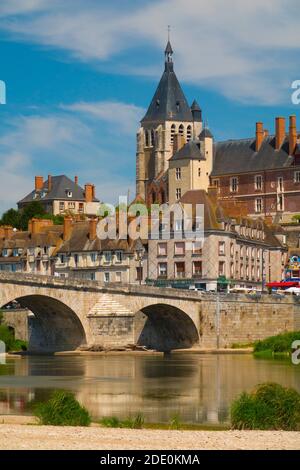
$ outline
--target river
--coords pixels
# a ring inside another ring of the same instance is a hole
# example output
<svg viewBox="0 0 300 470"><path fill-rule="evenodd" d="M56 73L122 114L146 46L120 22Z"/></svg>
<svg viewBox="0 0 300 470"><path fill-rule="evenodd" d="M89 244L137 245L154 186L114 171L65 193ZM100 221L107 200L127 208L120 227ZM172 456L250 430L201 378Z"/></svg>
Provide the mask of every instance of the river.
<svg viewBox="0 0 300 470"><path fill-rule="evenodd" d="M147 422L169 422L176 414L182 422L221 425L229 422L229 411L232 400L244 390L249 391L257 384L268 381L277 382L283 385L293 387L300 391L300 366L293 366L287 361L274 361L254 358L250 355L226 354L222 355L208 354L193 354L189 353L164 356L139 355L114 355L28 356L7 359L6 365L0 365L0 414L31 414L34 403L46 400L54 389L64 389L73 391L90 412L94 420L106 416L114 416L125 418L138 412L142 412Z"/></svg>

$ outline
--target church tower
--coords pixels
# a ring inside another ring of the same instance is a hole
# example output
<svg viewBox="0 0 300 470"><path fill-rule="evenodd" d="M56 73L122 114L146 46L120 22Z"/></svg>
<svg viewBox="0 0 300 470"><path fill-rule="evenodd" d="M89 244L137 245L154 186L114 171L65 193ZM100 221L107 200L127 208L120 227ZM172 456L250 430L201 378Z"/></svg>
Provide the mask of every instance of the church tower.
<svg viewBox="0 0 300 470"><path fill-rule="evenodd" d="M190 108L178 80L174 71L173 56L173 50L169 40L165 50L165 68L158 86L147 111L141 122L141 126L137 134L136 177L136 194L149 202L149 189L153 181L158 181L167 171L169 167L169 160L178 148L178 141L181 141L181 145L192 140L198 136L202 129L202 113L198 104L195 100ZM157 197L153 195L151 202L154 202L155 197L159 202L165 202L166 197Z"/></svg>

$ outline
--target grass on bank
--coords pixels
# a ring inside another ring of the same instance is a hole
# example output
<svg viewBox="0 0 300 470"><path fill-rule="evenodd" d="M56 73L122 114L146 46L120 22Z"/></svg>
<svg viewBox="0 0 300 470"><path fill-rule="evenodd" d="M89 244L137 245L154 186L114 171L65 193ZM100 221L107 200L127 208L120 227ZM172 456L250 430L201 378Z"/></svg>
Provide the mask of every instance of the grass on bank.
<svg viewBox="0 0 300 470"><path fill-rule="evenodd" d="M40 424L46 425L63 426L89 426L91 423L91 418L88 412L76 399L73 393L61 390L57 390L52 393L51 397L47 402L38 404L34 407L34 414L38 417Z"/></svg>
<svg viewBox="0 0 300 470"><path fill-rule="evenodd" d="M9 352L13 351L15 352L22 351L26 351L28 347L28 343L25 341L20 340L15 338L13 333L6 325L0 324L0 341L4 342L6 346L6 351Z"/></svg>
<svg viewBox="0 0 300 470"><path fill-rule="evenodd" d="M295 332L290 332L281 334L274 336L269 337L265 339L254 343L254 348L253 352L255 357L262 357L266 358L279 357L286 357L291 354L292 346L293 341L300 340L300 331Z"/></svg>
<svg viewBox="0 0 300 470"><path fill-rule="evenodd" d="M234 429L244 430L275 430L300 431L300 394L295 390L291 388L287 388L275 383L267 383L259 385L250 393L243 392L231 405L231 422Z"/></svg>

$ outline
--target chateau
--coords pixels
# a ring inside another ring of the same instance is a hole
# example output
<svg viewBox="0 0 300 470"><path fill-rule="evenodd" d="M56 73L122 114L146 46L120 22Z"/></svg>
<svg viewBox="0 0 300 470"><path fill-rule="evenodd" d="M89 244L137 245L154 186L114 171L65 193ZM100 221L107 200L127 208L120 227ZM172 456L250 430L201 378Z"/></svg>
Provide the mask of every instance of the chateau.
<svg viewBox="0 0 300 470"><path fill-rule="evenodd" d="M245 205L248 216L263 218L276 223L289 222L293 216L300 213L300 137L296 127L296 116L290 116L288 132L284 116L275 118L275 133L270 135L261 122L257 122L254 136L246 139L230 140L223 142L215 142L211 131L203 125L201 109L196 101L189 105L174 71L173 51L169 41L165 50L165 69L156 91L137 134L136 181L136 191L148 204L179 201L186 192L192 190L208 190L209 186L216 186L219 200L228 206L236 204Z"/></svg>

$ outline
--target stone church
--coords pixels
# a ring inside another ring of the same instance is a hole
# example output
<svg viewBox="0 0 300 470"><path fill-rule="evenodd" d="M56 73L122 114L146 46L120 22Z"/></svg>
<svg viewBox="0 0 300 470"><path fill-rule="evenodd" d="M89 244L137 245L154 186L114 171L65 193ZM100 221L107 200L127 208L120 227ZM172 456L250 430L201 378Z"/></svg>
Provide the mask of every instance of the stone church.
<svg viewBox="0 0 300 470"><path fill-rule="evenodd" d="M300 214L300 136L296 128L296 116L289 116L289 128L287 132L284 117L275 117L275 131L273 135L266 130L261 122L257 122L254 136L246 139L230 140L223 142L215 142L211 131L203 125L202 112L196 100L189 105L174 71L173 54L172 47L169 40L165 50L165 69L146 114L141 121L141 126L137 134L136 177L136 192L139 197L145 200L147 204L168 202L172 204L180 200L187 191L196 190L206 190L213 185L216 189L218 198L228 205L237 203L243 205L249 216L267 218L277 223L291 221L294 215Z"/></svg>

